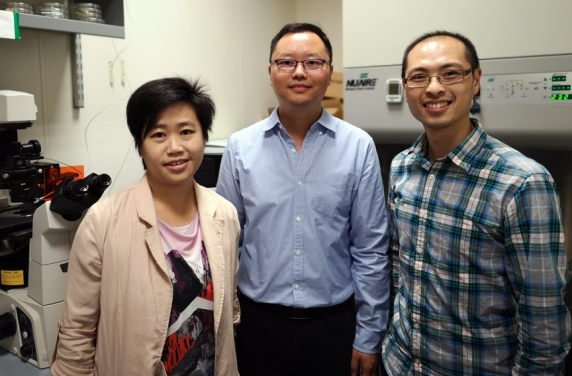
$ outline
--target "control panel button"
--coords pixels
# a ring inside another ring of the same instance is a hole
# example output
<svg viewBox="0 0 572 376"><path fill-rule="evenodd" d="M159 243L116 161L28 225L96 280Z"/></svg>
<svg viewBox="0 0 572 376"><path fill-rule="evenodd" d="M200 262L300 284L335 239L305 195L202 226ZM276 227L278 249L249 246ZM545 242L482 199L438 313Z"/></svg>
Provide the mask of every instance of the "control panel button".
<svg viewBox="0 0 572 376"><path fill-rule="evenodd" d="M34 348L32 344L28 343L27 343L20 347L20 355L21 353L22 357L27 358L31 357L33 354Z"/></svg>

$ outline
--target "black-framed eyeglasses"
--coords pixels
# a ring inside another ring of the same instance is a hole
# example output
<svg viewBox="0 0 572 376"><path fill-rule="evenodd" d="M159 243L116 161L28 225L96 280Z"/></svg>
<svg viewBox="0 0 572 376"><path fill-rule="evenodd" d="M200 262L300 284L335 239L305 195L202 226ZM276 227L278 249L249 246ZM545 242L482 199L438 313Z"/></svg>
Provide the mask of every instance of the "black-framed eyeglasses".
<svg viewBox="0 0 572 376"><path fill-rule="evenodd" d="M307 71L320 71L323 67L324 63L330 65L332 65L325 60L321 59L309 59L301 61L298 61L290 59L278 59L274 61L273 60L272 64L276 64L277 68L281 71L290 72L294 71L299 63L302 63L303 68Z"/></svg>
<svg viewBox="0 0 572 376"><path fill-rule="evenodd" d="M439 82L444 85L450 85L461 81L474 69L470 69L465 71L461 70L450 70L442 72L437 75L430 76L421 74L415 74L409 77L404 80L407 87L412 88L420 88L428 86L432 77L436 77Z"/></svg>

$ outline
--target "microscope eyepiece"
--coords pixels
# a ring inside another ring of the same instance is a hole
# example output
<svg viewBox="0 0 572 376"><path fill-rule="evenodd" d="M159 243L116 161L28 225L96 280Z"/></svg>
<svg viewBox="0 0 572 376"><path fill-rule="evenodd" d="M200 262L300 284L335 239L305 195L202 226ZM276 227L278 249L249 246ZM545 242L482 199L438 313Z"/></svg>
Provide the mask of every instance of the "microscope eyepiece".
<svg viewBox="0 0 572 376"><path fill-rule="evenodd" d="M65 186L67 195L72 199L81 199L87 193L88 187L88 183L83 179L76 179L78 180L71 181L66 187Z"/></svg>
<svg viewBox="0 0 572 376"><path fill-rule="evenodd" d="M93 173L82 179L72 180L67 178L55 192L51 203L50 210L59 214L66 220L73 221L79 219L84 211L100 199L103 193L111 184L111 179L109 175L105 174L97 174Z"/></svg>
<svg viewBox="0 0 572 376"><path fill-rule="evenodd" d="M93 190L101 194L111 185L111 177L106 174L95 175L97 174L91 174L86 178L88 186L90 191Z"/></svg>

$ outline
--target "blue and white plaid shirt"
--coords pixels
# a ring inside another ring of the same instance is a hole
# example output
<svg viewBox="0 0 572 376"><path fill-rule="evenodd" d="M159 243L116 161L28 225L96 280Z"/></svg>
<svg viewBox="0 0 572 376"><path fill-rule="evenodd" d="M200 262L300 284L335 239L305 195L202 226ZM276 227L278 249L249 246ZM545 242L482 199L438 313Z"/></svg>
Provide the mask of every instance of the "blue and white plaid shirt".
<svg viewBox="0 0 572 376"><path fill-rule="evenodd" d="M392 259L392 300L394 304L393 318L382 351L385 366L390 375L557 375L570 346L572 320L563 301L567 280L564 239L558 193L553 179L544 167L490 136L474 121L475 128L468 138L447 156L431 164L427 156L427 139L424 133L410 148L395 157L391 167L388 202L390 211L390 251Z"/></svg>

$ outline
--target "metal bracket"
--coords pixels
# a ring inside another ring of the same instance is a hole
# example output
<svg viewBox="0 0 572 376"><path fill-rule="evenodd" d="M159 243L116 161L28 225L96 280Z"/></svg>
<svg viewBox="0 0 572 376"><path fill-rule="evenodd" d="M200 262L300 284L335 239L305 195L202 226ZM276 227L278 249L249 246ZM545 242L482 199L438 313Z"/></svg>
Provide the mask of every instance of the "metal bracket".
<svg viewBox="0 0 572 376"><path fill-rule="evenodd" d="M83 76L82 49L81 38L81 34L71 34L72 50L72 74L73 96L74 108L84 108L84 99Z"/></svg>

